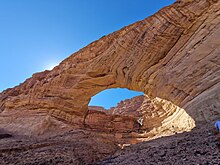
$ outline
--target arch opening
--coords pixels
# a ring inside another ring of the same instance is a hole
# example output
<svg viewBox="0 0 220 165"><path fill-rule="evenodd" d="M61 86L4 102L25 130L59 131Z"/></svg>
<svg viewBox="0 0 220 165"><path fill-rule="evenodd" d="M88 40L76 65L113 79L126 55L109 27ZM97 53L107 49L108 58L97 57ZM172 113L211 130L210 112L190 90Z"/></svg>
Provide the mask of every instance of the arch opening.
<svg viewBox="0 0 220 165"><path fill-rule="evenodd" d="M133 141L128 143L134 143L164 136L168 136L173 134L180 133L185 131L189 131L195 127L195 122L191 116L182 108L167 100L158 97L152 98L142 92L131 91L127 89L123 88L113 88L104 90L95 95L91 100L88 106L88 113L85 119L85 124L92 128L100 130L108 130L115 133L122 133L128 132L132 133L131 139ZM120 94L120 89L123 94L130 93L130 97L127 96L126 101L123 97L118 97L120 102L115 106L105 106L105 103L102 102L112 98L116 95L119 96ZM101 98L96 99L97 96Z"/></svg>
<svg viewBox="0 0 220 165"><path fill-rule="evenodd" d="M89 107L102 107L107 110L111 108L116 107L118 103L127 99L132 99L134 97L139 96L143 96L144 94L143 92L133 91L135 90L130 90L126 88L110 88L112 89L107 89L100 92L91 98L89 105Z"/></svg>

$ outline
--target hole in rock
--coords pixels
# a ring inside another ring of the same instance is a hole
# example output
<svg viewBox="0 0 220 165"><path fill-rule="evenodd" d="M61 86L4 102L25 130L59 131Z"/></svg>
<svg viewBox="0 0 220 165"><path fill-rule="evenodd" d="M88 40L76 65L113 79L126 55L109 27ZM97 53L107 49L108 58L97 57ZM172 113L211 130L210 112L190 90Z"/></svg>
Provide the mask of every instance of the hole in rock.
<svg viewBox="0 0 220 165"><path fill-rule="evenodd" d="M130 99L136 96L144 95L144 93L126 89L127 88L115 88L111 89L108 89L101 92L92 97L90 102L89 105L90 106L95 106L99 107L99 106L104 108L105 109L111 109L109 108L113 107L117 106L117 102L118 103L121 101L128 99Z"/></svg>
<svg viewBox="0 0 220 165"><path fill-rule="evenodd" d="M88 107L89 111L85 119L85 124L94 129L105 130L112 132L122 133L128 132L133 133L130 137L131 141L127 139L129 144L143 141L164 136L168 136L190 130L195 127L195 122L187 112L182 108L176 105L172 102L158 97L152 98L141 92L133 91L126 89L117 88L115 89L108 89L101 92L92 97Z"/></svg>

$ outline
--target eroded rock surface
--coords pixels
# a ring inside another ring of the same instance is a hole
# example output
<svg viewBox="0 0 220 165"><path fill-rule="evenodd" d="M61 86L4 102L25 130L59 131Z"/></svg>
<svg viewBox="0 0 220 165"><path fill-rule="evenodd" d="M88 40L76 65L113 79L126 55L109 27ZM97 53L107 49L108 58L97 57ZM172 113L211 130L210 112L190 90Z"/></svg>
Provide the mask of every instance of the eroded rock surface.
<svg viewBox="0 0 220 165"><path fill-rule="evenodd" d="M203 123L202 127L197 128L190 132L187 132L180 134L175 135L171 137L165 137L153 140L148 142L144 142L139 144L133 145L122 150L118 151L113 155L98 163L94 163L97 165L116 165L114 164L123 165L128 165L132 164L139 165L147 164L156 165L174 165L172 164L179 165L197 164L206 165L219 164L220 160L220 141L216 139L216 137L211 133L213 130L213 126Z"/></svg>
<svg viewBox="0 0 220 165"><path fill-rule="evenodd" d="M150 17L119 30L94 42L70 56L51 71L38 72L17 87L3 91L0 95L0 127L8 131L13 135L21 135L51 137L75 130L80 130L98 133L93 135L94 142L88 145L84 150L88 150L93 143L96 151L99 141L110 141L113 150L104 149L108 154L114 151L114 146L134 143L178 132L188 131L201 122L211 122L220 116L220 36L220 2L216 0L202 0L198 1L186 0L179 0L172 5L166 7ZM88 104L92 96L103 90L118 87L145 92L145 98L134 98L135 105L132 101L123 108L123 102L115 109L111 109L107 114L101 107L89 110ZM100 134L101 138L95 139Z"/></svg>
<svg viewBox="0 0 220 165"><path fill-rule="evenodd" d="M187 114L185 110L175 105L169 101L164 100L159 98L151 99L145 95L146 96L138 96L131 99L127 99L118 103L118 105L107 110L103 108L99 107L89 107L90 111L89 113L90 117L86 120L85 124L91 125L95 128L100 127L99 130L102 130L114 125L110 123L115 124L111 131L112 132L122 133L120 138L124 139L124 143L135 143L163 136L166 136L190 130L195 127L195 121ZM129 134L123 134L123 132L129 132ZM97 111L93 110L99 110ZM93 121L93 123L90 122Z"/></svg>
<svg viewBox="0 0 220 165"><path fill-rule="evenodd" d="M170 101L176 105L185 109L194 119L203 120L212 120L215 114L219 114L219 82L220 78L219 69L219 45L220 41L219 8L219 1L208 0L194 1L183 0L177 2L172 5L161 10L154 15L124 28L100 39L92 43L69 57L51 71L47 71L35 74L29 79L22 84L12 89L8 89L0 94L0 108L3 114L13 111L20 111L25 110L45 112L53 116L75 124L82 124L88 111L88 104L92 96L101 91L108 88L121 87L145 92L150 98L158 97Z"/></svg>

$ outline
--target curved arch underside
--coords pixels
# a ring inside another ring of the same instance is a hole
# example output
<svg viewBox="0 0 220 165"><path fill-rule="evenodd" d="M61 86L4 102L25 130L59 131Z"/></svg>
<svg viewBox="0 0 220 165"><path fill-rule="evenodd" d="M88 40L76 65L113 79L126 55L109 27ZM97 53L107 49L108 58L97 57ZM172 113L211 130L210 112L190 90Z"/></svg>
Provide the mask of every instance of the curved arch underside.
<svg viewBox="0 0 220 165"><path fill-rule="evenodd" d="M120 87L143 92L151 99L159 98L170 101L174 105L185 110L196 121L212 120L219 116L220 109L220 32L219 1L209 0L192 1L188 0L180 0L175 3L161 10L154 15L124 28L100 39L94 42L70 56L51 71L46 71L35 74L20 85L11 89L6 90L0 94L0 109L1 115L6 115L12 112L31 111L40 112L76 124L85 124L86 117L88 114L88 104L91 97L103 90L110 88Z"/></svg>

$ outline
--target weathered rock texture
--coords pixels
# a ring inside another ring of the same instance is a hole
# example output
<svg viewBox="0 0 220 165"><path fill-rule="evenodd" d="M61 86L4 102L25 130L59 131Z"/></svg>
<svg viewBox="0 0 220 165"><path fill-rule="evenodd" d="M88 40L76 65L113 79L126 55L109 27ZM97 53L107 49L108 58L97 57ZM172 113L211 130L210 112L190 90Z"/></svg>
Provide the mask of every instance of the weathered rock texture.
<svg viewBox="0 0 220 165"><path fill-rule="evenodd" d="M154 15L102 38L92 43L69 57L52 70L37 73L18 86L4 91L0 94L0 161L4 164L31 164L36 163L45 164L89 164L94 163L114 153L120 147L162 136L190 130L199 122L212 121L220 116L220 4L219 0L179 0L172 5L161 10ZM135 147L127 152L120 152L113 157L99 164L129 164L134 163L139 164L156 162L156 164L161 163L185 162L204 163L200 155L204 155L213 163L218 162L218 152L212 152L217 146L213 142L213 135L201 128L199 134L191 132L182 140L188 138L186 143L174 138L175 142L171 142L155 148L143 145L140 150ZM137 97L130 100L122 101L118 106L107 111L100 107L87 107L91 97L103 90L118 87L145 92L145 96ZM195 160L188 159L180 160L176 153L182 156L188 153L193 153ZM154 153L161 154L159 163L155 161ZM209 141L213 145L207 147L205 141ZM199 150L195 150L199 145L204 146ZM180 143L180 151L176 143ZM144 160L137 156L141 154ZM190 141L195 142L190 145ZM169 160L165 159L165 154Z"/></svg>
<svg viewBox="0 0 220 165"><path fill-rule="evenodd" d="M150 102L150 99L146 98L148 97L140 96L136 96L131 99L127 99L118 103L116 107L111 107L107 112L111 114L119 115L124 116L140 117L144 114L142 113L144 112L140 111L140 107L141 107L145 99L146 100ZM150 106L148 107L146 108L148 109L144 109L146 110L144 111L149 110Z"/></svg>
<svg viewBox="0 0 220 165"><path fill-rule="evenodd" d="M179 165L197 164L206 165L210 165L219 164L220 160L220 149L219 151L220 144L219 140L217 140L216 136L209 132L214 130L213 126L205 124L202 126L204 127L196 128L190 132L187 132L180 134L175 135L171 137L166 137L160 138L150 141L137 144L127 147L123 150L120 150L113 155L109 156L106 160L94 164L99 165L129 165L133 164L138 165L148 164L153 165L174 165L172 164Z"/></svg>
<svg viewBox="0 0 220 165"><path fill-rule="evenodd" d="M12 164L14 165L35 164L43 164L52 165L56 164L69 165L76 165L99 164L106 165L110 164L115 165L141 165L145 164L158 165L170 165L175 164L186 165L190 164L213 165L218 165L220 161L220 149L219 151L220 142L216 141L216 137L209 131L214 129L212 125L203 124L203 128L195 129L193 131L175 135L170 137L165 137L150 141L137 144L127 147L122 150L117 150L117 145L112 145L112 141L114 144L114 136L109 136L108 139L100 133L91 131L75 130L58 135L49 139L36 140L31 138L16 137L0 139L0 165ZM0 134L5 133L0 130ZM104 157L105 160L101 161Z"/></svg>
<svg viewBox="0 0 220 165"><path fill-rule="evenodd" d="M162 99L156 98L152 100L146 96L138 96L133 98L122 101L115 107L110 108L110 110L106 110L100 107L89 107L90 111L90 117L88 120L92 126L96 125L95 128L100 127L99 130L103 130L103 128L107 128L114 125L110 123L115 123L114 128L111 129L111 132L117 132L121 137L127 143L135 143L163 136L166 136L185 131L190 131L195 125L194 120L186 113L184 109L180 108L168 101ZM126 130L130 134L123 134ZM99 110L99 112L93 111L95 110ZM129 130L129 124L131 125ZM107 120L107 115L108 117L109 120ZM96 116L100 116L99 118ZM102 114L102 116L99 115ZM90 122L93 121L93 123ZM119 134L121 132L122 134Z"/></svg>
<svg viewBox="0 0 220 165"><path fill-rule="evenodd" d="M129 130L136 132L139 130L139 126L132 117L110 116L98 111L88 111L88 104L91 97L103 90L109 88L121 87L144 92L150 98L160 103L162 107L173 107L165 110L164 114L174 113L174 110L179 112L186 111L195 121L209 121L219 117L220 111L220 58L219 54L220 50L220 13L218 0L202 0L198 1L186 0L178 0L176 3L159 11L155 15L133 24L100 39L92 43L69 57L52 70L34 74L32 78L28 79L20 85L14 88L3 91L0 95L0 100L1 124L7 124L8 120L15 128L17 124L24 129L26 125L21 123L25 121L25 117L29 118L33 117L35 120L28 120L27 129L36 128L37 123L48 116L53 117L69 124L79 127L84 127L88 125L92 128L107 128L111 131L115 129L115 125L122 124L117 129L126 132ZM164 118L159 120L155 123L151 117L147 122L156 124L163 125ZM187 122L187 127L192 124L191 119ZM21 115L13 119L16 113ZM164 110L164 108L160 108L157 110ZM179 121L177 115L175 120Z"/></svg>

